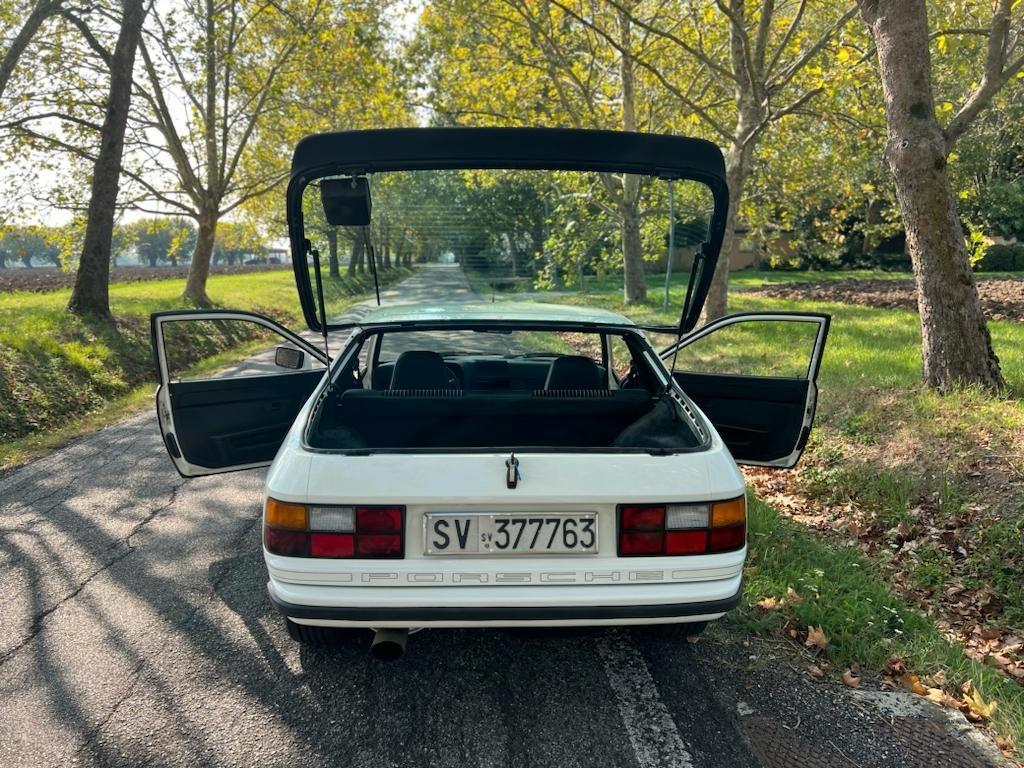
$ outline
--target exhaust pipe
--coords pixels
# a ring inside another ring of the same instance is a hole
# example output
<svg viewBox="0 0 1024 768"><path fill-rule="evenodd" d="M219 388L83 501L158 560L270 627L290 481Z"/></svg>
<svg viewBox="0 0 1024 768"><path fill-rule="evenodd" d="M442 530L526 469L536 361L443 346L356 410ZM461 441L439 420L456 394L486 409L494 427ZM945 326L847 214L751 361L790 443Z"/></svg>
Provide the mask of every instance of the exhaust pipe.
<svg viewBox="0 0 1024 768"><path fill-rule="evenodd" d="M406 643L409 633L408 629L388 628L382 628L375 631L373 640L370 649L371 654L380 661L391 661L399 659L404 655Z"/></svg>

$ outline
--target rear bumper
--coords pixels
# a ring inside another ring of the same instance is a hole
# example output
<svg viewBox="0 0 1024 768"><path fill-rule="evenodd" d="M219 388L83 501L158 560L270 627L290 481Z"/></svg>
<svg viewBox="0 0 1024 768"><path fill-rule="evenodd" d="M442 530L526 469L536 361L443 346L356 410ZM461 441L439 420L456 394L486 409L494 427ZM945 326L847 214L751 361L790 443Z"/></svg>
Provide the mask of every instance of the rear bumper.
<svg viewBox="0 0 1024 768"><path fill-rule="evenodd" d="M269 582L268 591L277 611L300 624L346 627L458 627L579 626L680 623L716 620L738 604L742 590L741 575L713 581L634 586L506 587L356 588L307 586Z"/></svg>

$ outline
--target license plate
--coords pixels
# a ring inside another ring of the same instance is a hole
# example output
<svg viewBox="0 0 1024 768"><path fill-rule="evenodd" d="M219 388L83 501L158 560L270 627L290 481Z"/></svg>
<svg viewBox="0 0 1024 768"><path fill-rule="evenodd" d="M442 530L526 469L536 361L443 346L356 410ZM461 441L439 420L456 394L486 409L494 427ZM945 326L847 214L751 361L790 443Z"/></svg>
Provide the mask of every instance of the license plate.
<svg viewBox="0 0 1024 768"><path fill-rule="evenodd" d="M463 555L593 554L597 552L597 513L551 514L523 514L453 513L438 512L425 514L424 527L425 554L430 555Z"/></svg>

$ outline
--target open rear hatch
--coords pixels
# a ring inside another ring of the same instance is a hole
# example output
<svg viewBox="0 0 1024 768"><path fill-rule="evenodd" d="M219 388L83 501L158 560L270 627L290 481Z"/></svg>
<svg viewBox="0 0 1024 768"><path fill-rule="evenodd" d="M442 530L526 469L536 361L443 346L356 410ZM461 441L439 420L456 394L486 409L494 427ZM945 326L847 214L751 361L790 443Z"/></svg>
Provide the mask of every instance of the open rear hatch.
<svg viewBox="0 0 1024 768"><path fill-rule="evenodd" d="M445 261L459 263L466 271L492 278L496 263L511 271L510 280L522 280L524 260L532 265L531 279L559 279L558 272L578 268L580 276L605 254L632 253L631 264L660 257L670 266L684 248L690 264L690 282L680 310L679 334L694 329L709 289L723 238L728 199L723 157L718 147L704 140L667 135L547 128L414 128L325 133L305 137L295 149L287 195L287 215L295 276L304 316L310 330L335 330L351 324L337 319L334 296L347 285L339 266L377 281L385 265Z"/></svg>

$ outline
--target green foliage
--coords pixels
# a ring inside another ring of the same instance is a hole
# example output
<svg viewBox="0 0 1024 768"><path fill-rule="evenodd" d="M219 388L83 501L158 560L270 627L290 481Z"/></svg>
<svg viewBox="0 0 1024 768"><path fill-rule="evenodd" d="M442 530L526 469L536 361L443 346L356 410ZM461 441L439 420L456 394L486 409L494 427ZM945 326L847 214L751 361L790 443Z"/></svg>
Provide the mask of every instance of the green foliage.
<svg viewBox="0 0 1024 768"><path fill-rule="evenodd" d="M214 248L213 258L215 262L231 264L243 262L246 258L260 254L263 249L263 241L256 227L251 222L244 221L240 222L221 222L218 226Z"/></svg>
<svg viewBox="0 0 1024 768"><path fill-rule="evenodd" d="M987 272L1024 271L1024 244L994 244L988 246L979 260L973 264L975 271Z"/></svg>
<svg viewBox="0 0 1024 768"><path fill-rule="evenodd" d="M26 267L43 264L50 266L60 266L61 249L58 243L58 232L50 228L38 226L8 228L0 237L0 254L4 264L17 261Z"/></svg>
<svg viewBox="0 0 1024 768"><path fill-rule="evenodd" d="M148 263L151 267L163 262L168 262L174 265L189 258L195 241L195 228L189 220L179 217L151 217L139 219L118 228L115 234L117 247L112 250L115 257L121 252L134 249L140 263Z"/></svg>
<svg viewBox="0 0 1024 768"><path fill-rule="evenodd" d="M1024 240L1024 180L1010 180L1008 181L995 181L984 187L971 200L970 207L973 217L980 222L985 232L990 235Z"/></svg>

